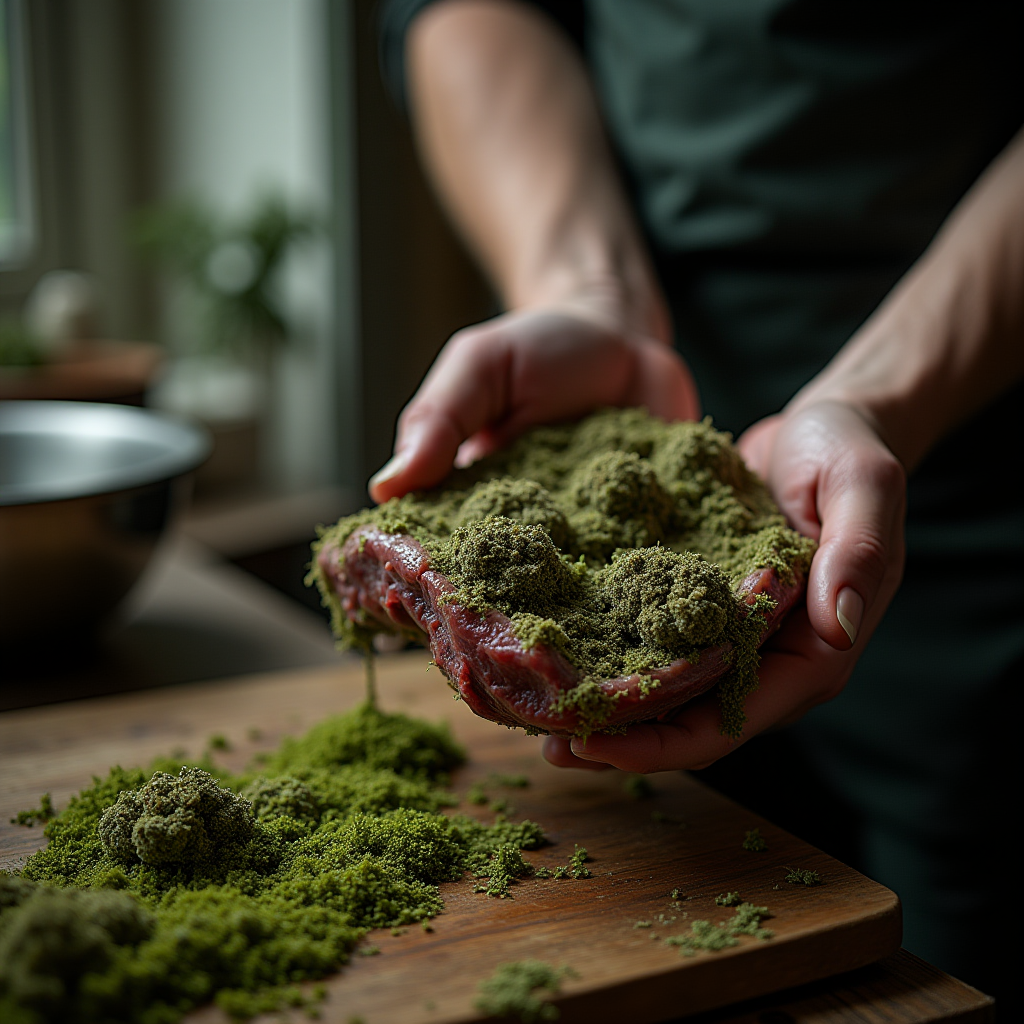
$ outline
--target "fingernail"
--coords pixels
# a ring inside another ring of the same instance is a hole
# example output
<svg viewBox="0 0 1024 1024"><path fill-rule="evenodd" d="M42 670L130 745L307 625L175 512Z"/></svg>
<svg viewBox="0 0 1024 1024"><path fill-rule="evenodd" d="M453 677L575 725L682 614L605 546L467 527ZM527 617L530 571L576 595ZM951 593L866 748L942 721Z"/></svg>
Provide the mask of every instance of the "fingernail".
<svg viewBox="0 0 1024 1024"><path fill-rule="evenodd" d="M864 611L864 602L860 595L850 587L845 587L838 595L836 606L836 614L840 624L850 639L851 645L855 643L862 620Z"/></svg>
<svg viewBox="0 0 1024 1024"><path fill-rule="evenodd" d="M570 747L574 755L582 759L589 760L596 760L586 752L586 738L574 737L570 741Z"/></svg>
<svg viewBox="0 0 1024 1024"><path fill-rule="evenodd" d="M406 469L411 459L411 454L406 450L395 455L370 479L370 486L374 487L389 480L398 475Z"/></svg>

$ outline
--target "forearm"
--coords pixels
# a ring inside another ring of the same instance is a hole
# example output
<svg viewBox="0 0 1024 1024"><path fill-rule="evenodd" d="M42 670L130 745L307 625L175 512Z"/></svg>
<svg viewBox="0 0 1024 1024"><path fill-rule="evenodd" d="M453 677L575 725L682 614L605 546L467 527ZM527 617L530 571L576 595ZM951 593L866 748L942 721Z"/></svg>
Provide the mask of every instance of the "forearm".
<svg viewBox="0 0 1024 1024"><path fill-rule="evenodd" d="M408 77L415 125L423 159L450 214L488 272L507 309L586 306L624 329L670 341L667 312L615 169L585 68L570 44L540 12L510 0L446 0L427 9L411 26L407 50Z"/></svg>
<svg viewBox="0 0 1024 1024"><path fill-rule="evenodd" d="M1024 135L1022 131L961 201L927 251L829 366L793 399L793 410L823 400L847 401L863 410L904 465L910 470L940 438L1007 389L1024 374Z"/></svg>

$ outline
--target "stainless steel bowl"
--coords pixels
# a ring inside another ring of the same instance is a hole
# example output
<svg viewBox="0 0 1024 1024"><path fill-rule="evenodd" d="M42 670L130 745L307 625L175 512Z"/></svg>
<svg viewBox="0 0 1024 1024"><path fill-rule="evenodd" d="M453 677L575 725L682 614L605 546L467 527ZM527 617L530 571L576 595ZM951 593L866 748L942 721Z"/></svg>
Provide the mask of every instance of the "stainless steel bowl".
<svg viewBox="0 0 1024 1024"><path fill-rule="evenodd" d="M209 455L209 439L201 429L161 414L132 407L79 402L0 401L0 646L9 647L88 635L108 617L142 572L167 524L185 496L186 476Z"/></svg>

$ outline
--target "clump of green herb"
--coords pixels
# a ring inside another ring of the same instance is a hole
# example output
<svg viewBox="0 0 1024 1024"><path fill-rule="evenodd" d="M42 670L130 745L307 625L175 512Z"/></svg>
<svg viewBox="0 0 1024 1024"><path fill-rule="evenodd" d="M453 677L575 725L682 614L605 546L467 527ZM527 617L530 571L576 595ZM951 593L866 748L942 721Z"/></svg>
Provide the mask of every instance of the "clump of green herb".
<svg viewBox="0 0 1024 1024"><path fill-rule="evenodd" d="M748 935L765 941L773 937L773 931L761 927L761 921L770 915L767 907L753 905L749 903L739 903L732 918L715 925L705 920L693 920L689 933L677 936L671 936L665 939L666 944L679 947L683 955L692 956L701 951L712 952L739 945L739 936Z"/></svg>
<svg viewBox="0 0 1024 1024"><path fill-rule="evenodd" d="M762 836L758 827L754 829L746 831L742 846L743 849L751 852L764 852L768 848L766 840Z"/></svg>
<svg viewBox="0 0 1024 1024"><path fill-rule="evenodd" d="M328 545L339 559L343 543L362 526L411 535L423 545L433 564L457 587L453 599L480 612L495 610L509 617L516 637L528 648L543 643L564 655L579 672L579 684L565 693L556 711L576 710L581 733L600 729L614 711L615 702L596 685L602 680L649 673L683 657L695 662L706 648L729 643L733 649L730 675L720 686L724 733L736 738L744 727L743 700L757 684L758 647L772 600L763 595L750 607L737 594L737 586L754 570L771 566L787 579L809 567L816 543L788 528L763 483L747 469L728 435L714 430L709 422L667 424L634 409L601 411L575 424L538 428L470 468L453 473L438 490L412 494L343 519L323 533L315 547L318 552ZM338 637L344 645L366 648L374 634L388 627L367 618L350 619L315 558L309 581L318 583Z"/></svg>
<svg viewBox="0 0 1024 1024"><path fill-rule="evenodd" d="M0 872L0 1019L26 1024L85 1024L90 1021L171 1023L193 1008L211 1001L236 1018L299 1005L312 1012L319 997L303 995L296 983L325 976L346 962L369 929L425 923L443 909L438 884L473 872L500 888L530 869L519 851L541 846L544 832L535 823L501 821L491 825L437 812L456 801L441 786L465 756L445 728L364 706L315 726L302 738L285 742L255 776L221 772L207 759L185 766L161 758L151 770L115 768L75 796L44 827L49 843L16 875Z"/></svg>
<svg viewBox="0 0 1024 1024"><path fill-rule="evenodd" d="M97 825L97 833L107 855L118 864L131 864L139 861L148 865L177 863L194 864L232 857L249 845L256 827L250 802L218 784L210 774L198 768L183 767L178 777L159 771L139 790L121 792L115 804L104 811Z"/></svg>
<svg viewBox="0 0 1024 1024"><path fill-rule="evenodd" d="M533 869L523 858L520 850L515 844L504 844L495 850L491 859L489 884L486 891L489 896L501 898L511 898L510 886L518 879L532 873Z"/></svg>
<svg viewBox="0 0 1024 1024"><path fill-rule="evenodd" d="M539 960L523 960L500 965L491 976L479 984L475 1008L491 1016L513 1018L526 1024L541 1021L557 1020L561 1013L556 1006L541 998L542 993L559 994L563 979L577 977L576 973L567 966L556 968Z"/></svg>
<svg viewBox="0 0 1024 1024"><path fill-rule="evenodd" d="M52 801L51 794L47 792L41 796L39 807L17 812L16 816L10 819L10 823L30 827L37 823L44 824L56 815L56 811Z"/></svg>
<svg viewBox="0 0 1024 1024"><path fill-rule="evenodd" d="M577 879L583 879L592 877L590 869L586 867L586 862L589 858L588 851L584 848L575 843L575 848L568 865L568 871L572 878Z"/></svg>
<svg viewBox="0 0 1024 1024"><path fill-rule="evenodd" d="M790 868L785 878L786 882L792 884L801 884L807 886L815 886L821 884L821 877L818 872L810 869Z"/></svg>
<svg viewBox="0 0 1024 1024"><path fill-rule="evenodd" d="M742 903L743 901L739 893L730 891L724 894L721 894L715 898L715 904L722 907L727 907L736 906Z"/></svg>

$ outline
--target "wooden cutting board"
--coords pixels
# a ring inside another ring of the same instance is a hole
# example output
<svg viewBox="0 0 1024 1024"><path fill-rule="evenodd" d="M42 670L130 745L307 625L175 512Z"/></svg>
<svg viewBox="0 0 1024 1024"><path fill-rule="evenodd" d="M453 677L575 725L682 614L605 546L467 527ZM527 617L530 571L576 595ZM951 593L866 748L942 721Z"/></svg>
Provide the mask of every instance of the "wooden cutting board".
<svg viewBox="0 0 1024 1024"><path fill-rule="evenodd" d="M452 788L460 794L493 772L527 774L531 783L527 789L489 790L514 805L513 818L528 817L543 825L553 844L525 856L536 865L566 863L576 842L588 849L593 877L586 880L525 879L513 889L514 899L498 900L473 891L473 879L441 886L447 908L428 934L419 927L373 933L366 941L381 948L381 956L357 957L329 982L322 1020L343 1024L359 1018L367 1024L447 1024L481 1019L473 1007L478 983L504 962L532 958L571 967L578 977L564 983L559 1005L564 1023L652 1022L721 1006L870 964L898 949L901 935L900 905L895 894L679 772L652 776L655 795L638 800L626 791L622 774L557 770L540 759L540 740L479 720L457 701L422 653L382 659L378 665L381 706L449 723L470 752L470 764L455 774ZM0 867L11 867L42 844L41 831L7 824L14 812L35 805L41 792L49 791L58 806L112 764L143 765L159 754L198 755L212 734L222 733L233 745L223 763L239 771L252 755L359 701L363 694L362 669L353 667L304 670L65 703L0 714ZM686 932L692 919L722 920L732 912L715 906L714 897L729 890L771 910L774 940L742 939L739 947L687 958L661 939ZM810 889L783 881L789 866L817 870L824 884ZM768 842L767 852L743 851L744 832L757 826ZM488 820L491 812L464 803L460 810ZM223 1018L208 1008L190 1019L213 1022ZM671 906L671 890L680 889L681 907Z"/></svg>

